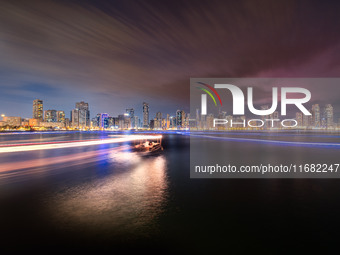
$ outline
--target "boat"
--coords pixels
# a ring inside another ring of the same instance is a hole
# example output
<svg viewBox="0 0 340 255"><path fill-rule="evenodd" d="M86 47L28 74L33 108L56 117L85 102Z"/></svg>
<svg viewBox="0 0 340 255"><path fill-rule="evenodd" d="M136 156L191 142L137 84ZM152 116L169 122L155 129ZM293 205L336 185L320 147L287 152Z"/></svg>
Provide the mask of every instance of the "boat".
<svg viewBox="0 0 340 255"><path fill-rule="evenodd" d="M160 138L155 141L145 139L143 140L139 140L139 143L134 145L132 149L133 151L137 152L152 153L150 154L157 153L163 151L163 148L161 142L161 138Z"/></svg>

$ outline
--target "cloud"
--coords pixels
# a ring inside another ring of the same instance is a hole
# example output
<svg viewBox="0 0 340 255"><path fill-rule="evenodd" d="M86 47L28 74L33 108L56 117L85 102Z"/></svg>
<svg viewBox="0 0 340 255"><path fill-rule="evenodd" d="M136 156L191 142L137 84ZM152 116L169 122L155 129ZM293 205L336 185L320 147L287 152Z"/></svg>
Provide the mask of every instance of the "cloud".
<svg viewBox="0 0 340 255"><path fill-rule="evenodd" d="M90 101L92 95L102 93L110 96L103 99L99 107L92 105L95 112L107 107L111 109L121 104L125 108L145 100L154 101L154 107L164 108L164 100L168 103L169 109L184 108L189 105L189 77L228 77L289 76L314 77L340 74L338 49L340 36L339 3L307 1L149 1L0 1L0 73L2 77L0 88L10 86L19 92L24 90L23 83L44 84L45 88L32 88L32 92L44 91L47 101L55 95L48 88L59 88L74 94L76 99L80 94ZM318 56L329 56L320 61ZM73 100L68 95L66 100Z"/></svg>

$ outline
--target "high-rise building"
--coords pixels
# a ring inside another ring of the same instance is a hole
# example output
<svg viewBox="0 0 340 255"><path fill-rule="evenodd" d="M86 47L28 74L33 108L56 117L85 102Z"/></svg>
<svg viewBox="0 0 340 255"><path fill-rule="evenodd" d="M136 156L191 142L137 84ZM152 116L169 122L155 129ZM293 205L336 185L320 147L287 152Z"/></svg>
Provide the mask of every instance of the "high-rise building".
<svg viewBox="0 0 340 255"><path fill-rule="evenodd" d="M307 116L307 125L308 123L307 127L309 128L313 127L313 117L313 112L312 109L308 109L310 110L308 111L312 113L311 115L305 115L303 116Z"/></svg>
<svg viewBox="0 0 340 255"><path fill-rule="evenodd" d="M273 114L273 118L274 120L278 120L279 118L279 112L277 111L276 110ZM279 121L273 121L273 128L279 128Z"/></svg>
<svg viewBox="0 0 340 255"><path fill-rule="evenodd" d="M156 117L152 120L153 126L152 128L151 127L150 125L150 129L160 129L159 128L159 124L157 118Z"/></svg>
<svg viewBox="0 0 340 255"><path fill-rule="evenodd" d="M218 118L219 119L225 119L226 117L227 112L223 111L219 111ZM197 119L197 115L196 113L196 117Z"/></svg>
<svg viewBox="0 0 340 255"><path fill-rule="evenodd" d="M188 127L190 130L195 129L197 129L197 124L196 119L189 119L189 127Z"/></svg>
<svg viewBox="0 0 340 255"><path fill-rule="evenodd" d="M65 127L70 127L70 119L69 118L65 118Z"/></svg>
<svg viewBox="0 0 340 255"><path fill-rule="evenodd" d="M79 127L89 127L90 125L90 114L89 107L88 103L82 101L77 103L76 104L76 109L80 110L79 111Z"/></svg>
<svg viewBox="0 0 340 255"><path fill-rule="evenodd" d="M189 127L190 113L187 113L184 119L183 128L188 128Z"/></svg>
<svg viewBox="0 0 340 255"><path fill-rule="evenodd" d="M159 120L163 119L162 118L162 113L161 112L157 112L156 114L156 118Z"/></svg>
<svg viewBox="0 0 340 255"><path fill-rule="evenodd" d="M266 119L270 119L272 118L268 115L264 115L262 116L261 117L261 118L264 123L263 128L265 129L269 129L267 128L271 127L271 121L266 121ZM261 110L268 110L269 108L269 106L267 105L263 105L265 106L261 106Z"/></svg>
<svg viewBox="0 0 340 255"><path fill-rule="evenodd" d="M196 112L196 127L199 128L200 126L200 111L197 107Z"/></svg>
<svg viewBox="0 0 340 255"><path fill-rule="evenodd" d="M109 115L106 113L103 113L99 114L99 128L103 128L105 129L109 127Z"/></svg>
<svg viewBox="0 0 340 255"><path fill-rule="evenodd" d="M122 114L120 115L118 115L118 128L120 129L124 129L124 115Z"/></svg>
<svg viewBox="0 0 340 255"><path fill-rule="evenodd" d="M162 127L162 114L161 112L157 112L156 114L156 118L154 120L154 128L157 129L161 129Z"/></svg>
<svg viewBox="0 0 340 255"><path fill-rule="evenodd" d="M116 119L118 118L112 117L109 116L108 119L108 128L116 128Z"/></svg>
<svg viewBox="0 0 340 255"><path fill-rule="evenodd" d="M297 127L302 127L303 125L303 116L302 112L298 112L297 111L296 116Z"/></svg>
<svg viewBox="0 0 340 255"><path fill-rule="evenodd" d="M34 119L38 119L40 121L44 120L43 119L43 101L39 99L35 99L33 102L33 117Z"/></svg>
<svg viewBox="0 0 340 255"><path fill-rule="evenodd" d="M91 127L94 128L99 127L99 124L100 114L97 114L96 117L92 118L91 123Z"/></svg>
<svg viewBox="0 0 340 255"><path fill-rule="evenodd" d="M150 120L150 126L149 124L150 129L154 129L155 128L154 124L154 120L152 120L154 119Z"/></svg>
<svg viewBox="0 0 340 255"><path fill-rule="evenodd" d="M132 128L131 123L131 118L129 116L125 115L124 116L124 129L131 129Z"/></svg>
<svg viewBox="0 0 340 255"><path fill-rule="evenodd" d="M149 104L145 102L143 102L143 128L149 128Z"/></svg>
<svg viewBox="0 0 340 255"><path fill-rule="evenodd" d="M79 127L79 110L77 109L73 109L71 112L71 119L72 127L76 128Z"/></svg>
<svg viewBox="0 0 340 255"><path fill-rule="evenodd" d="M170 116L171 115L167 114L166 121L166 129L169 129L170 127Z"/></svg>
<svg viewBox="0 0 340 255"><path fill-rule="evenodd" d="M44 112L44 121L47 122L57 122L57 111L55 110L47 110L45 111Z"/></svg>
<svg viewBox="0 0 340 255"><path fill-rule="evenodd" d="M63 111L58 111L56 112L57 116L57 122L61 122L64 123L66 119L65 118L65 112Z"/></svg>
<svg viewBox="0 0 340 255"><path fill-rule="evenodd" d="M199 128L203 130L205 130L207 127L206 119L206 115L201 115L200 125ZM229 121L228 123L230 123Z"/></svg>
<svg viewBox="0 0 340 255"><path fill-rule="evenodd" d="M90 114L89 107L88 103L82 101L76 103L76 107L73 111L72 109L71 115L72 123L73 127L77 127L81 128L90 127Z"/></svg>
<svg viewBox="0 0 340 255"><path fill-rule="evenodd" d="M167 120L163 118L161 122L161 128L163 129L167 129Z"/></svg>
<svg viewBox="0 0 340 255"><path fill-rule="evenodd" d="M177 110L176 113L176 122L177 128L183 128L185 123L185 112L182 110Z"/></svg>
<svg viewBox="0 0 340 255"><path fill-rule="evenodd" d="M207 129L209 130L214 128L213 125L214 119L214 115L212 114L208 114L206 118L207 125Z"/></svg>
<svg viewBox="0 0 340 255"><path fill-rule="evenodd" d="M134 128L135 128L135 122L134 109L132 108L128 109L126 109L126 113L127 113L131 120L131 127Z"/></svg>
<svg viewBox="0 0 340 255"><path fill-rule="evenodd" d="M313 127L319 127L321 126L321 122L320 109L319 104L315 104L313 105L312 106L312 123Z"/></svg>
<svg viewBox="0 0 340 255"><path fill-rule="evenodd" d="M244 116L235 116L231 119L233 120L230 120L232 124L230 124L230 127L233 128L242 128L246 126L246 117ZM266 126L268 127L266 128L271 127L271 122L269 121L265 121L265 123L267 122L270 124Z"/></svg>
<svg viewBox="0 0 340 255"><path fill-rule="evenodd" d="M170 128L172 128L172 129L176 127L176 117L172 116L170 116Z"/></svg>
<svg viewBox="0 0 340 255"><path fill-rule="evenodd" d="M127 113L123 114L125 115L118 115L118 121L119 125L118 125L120 129L130 129L131 127L131 119Z"/></svg>
<svg viewBox="0 0 340 255"><path fill-rule="evenodd" d="M232 127L231 124L233 121L233 116L232 115L228 115L226 116L227 124L227 128L231 128Z"/></svg>
<svg viewBox="0 0 340 255"><path fill-rule="evenodd" d="M331 104L326 104L324 108L323 115L324 123L324 127L329 128L333 128L334 126L333 120L334 116L333 112L333 108Z"/></svg>
<svg viewBox="0 0 340 255"><path fill-rule="evenodd" d="M273 114L273 119L279 119L279 112L277 111L276 110Z"/></svg>
<svg viewBox="0 0 340 255"><path fill-rule="evenodd" d="M134 126L132 126L132 128L137 129L140 127L140 120L138 116L134 116Z"/></svg>
<svg viewBox="0 0 340 255"><path fill-rule="evenodd" d="M306 129L307 128L310 126L309 119L310 121L310 115L306 115L304 113L302 119L303 117L303 125Z"/></svg>

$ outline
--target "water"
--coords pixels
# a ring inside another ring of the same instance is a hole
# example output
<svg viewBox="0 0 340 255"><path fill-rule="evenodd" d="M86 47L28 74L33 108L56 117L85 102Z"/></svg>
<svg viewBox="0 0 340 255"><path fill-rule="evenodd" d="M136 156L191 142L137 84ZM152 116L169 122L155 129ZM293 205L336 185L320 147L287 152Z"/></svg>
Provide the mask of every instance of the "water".
<svg viewBox="0 0 340 255"><path fill-rule="evenodd" d="M234 252L250 252L259 251L270 254L295 249L304 250L308 247L319 248L326 252L335 246L340 225L338 218L340 211L340 179L190 179L189 165L190 146L190 137L185 134L167 133L163 135L164 150L161 154L149 157L142 156L129 150L130 143L100 145L39 151L19 152L0 154L0 221L1 231L0 246L3 250L18 249L32 249L36 251L46 246L55 250L91 250L130 251L134 248L156 252L160 254L185 252L189 253ZM113 133L69 133L26 134L0 135L0 143L45 142L57 141L86 140L107 137ZM286 157L306 152L306 147L294 147L271 144L265 144L275 150L280 150ZM253 153L258 153L251 142L243 142L241 148L253 148ZM312 150L327 150L332 153L339 153L338 149L321 147ZM216 141L218 146L226 146L230 141ZM305 139L297 136L292 140Z"/></svg>

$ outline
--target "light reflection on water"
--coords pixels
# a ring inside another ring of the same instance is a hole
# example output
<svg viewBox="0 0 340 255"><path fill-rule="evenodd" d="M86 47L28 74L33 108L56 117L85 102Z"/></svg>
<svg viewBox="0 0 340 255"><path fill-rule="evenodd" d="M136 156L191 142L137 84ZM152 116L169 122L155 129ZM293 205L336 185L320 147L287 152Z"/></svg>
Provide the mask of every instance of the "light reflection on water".
<svg viewBox="0 0 340 255"><path fill-rule="evenodd" d="M118 173L77 186L73 186L62 193L58 192L55 196L49 199L50 208L52 217L60 228L65 228L71 226L80 225L85 228L108 229L119 229L120 232L131 232L143 227L152 228L157 228L155 219L162 211L167 198L167 164L164 156L150 157L146 158L141 156L137 153L133 153L126 151L112 151L109 155L109 161Z"/></svg>
<svg viewBox="0 0 340 255"><path fill-rule="evenodd" d="M118 144L92 147L81 147L59 150L47 150L5 154L0 155L0 168L6 166L9 171L0 173L0 217L2 232L2 244L12 247L20 246L26 248L30 243L41 247L48 242L53 248L60 247L69 251L69 246L88 250L86 245L91 246L96 250L106 244L116 252L119 246L125 250L145 242L147 247L155 247L158 253L163 253L159 246L164 244L165 249L170 249L171 253L185 252L190 253L202 253L202 249L207 248L207 253L211 253L211 247L216 246L220 250L234 245L239 252L240 247L249 247L250 251L255 247L259 247L266 251L272 251L282 247L282 240L288 237L289 241L302 247L329 240L335 245L339 227L340 179L190 179L189 172L190 145L188 136L167 134L163 140L164 151L157 157L144 157L139 154L133 153ZM201 137L198 144L210 141L214 148L220 148L225 153L223 157L238 160L243 164L255 164L265 162L284 163L304 160L338 162L339 150L334 148L286 146L270 143L256 143L243 141L209 140ZM75 133L70 136L69 140L97 138L106 134L83 134ZM11 173L25 177L24 180L8 183L12 179L4 176ZM20 162L26 162L30 169L14 170L21 166L26 167ZM310 137L309 141L328 142L323 139ZM267 234L264 238L256 233L260 229ZM308 243L301 243L301 238L307 234ZM19 139L24 136L16 135L11 138ZM10 139L8 135L4 136L0 140ZM38 136L24 135L30 139Z"/></svg>
<svg viewBox="0 0 340 255"><path fill-rule="evenodd" d="M45 176L53 174L55 170L60 170L60 164L64 168L70 168L104 160L107 160L109 154L110 155L119 154L120 152L128 149L128 146L119 146L119 147L107 149L108 148L97 149L99 150L75 152L65 155L60 155L45 157L43 153L42 155L38 154L38 158L21 160L6 162L0 162L0 179L8 183L12 180L13 181L18 180L19 176L21 181L27 177L28 179L38 175L44 174ZM40 153L43 151L37 151Z"/></svg>

